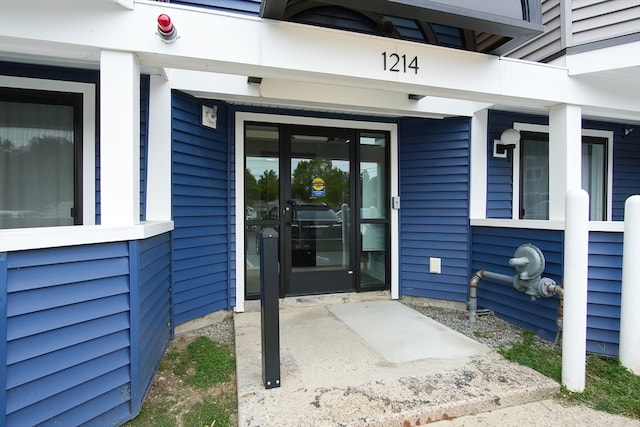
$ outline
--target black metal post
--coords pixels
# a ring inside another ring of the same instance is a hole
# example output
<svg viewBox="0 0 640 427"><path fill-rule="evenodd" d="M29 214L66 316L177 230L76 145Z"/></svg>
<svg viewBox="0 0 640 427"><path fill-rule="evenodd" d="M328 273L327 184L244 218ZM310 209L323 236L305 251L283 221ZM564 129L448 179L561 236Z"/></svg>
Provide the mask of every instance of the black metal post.
<svg viewBox="0 0 640 427"><path fill-rule="evenodd" d="M260 236L260 280L261 302L261 324L262 346L263 378L263 382L266 389L280 387L280 360L279 327L279 286L278 251L278 232L271 228L264 228Z"/></svg>

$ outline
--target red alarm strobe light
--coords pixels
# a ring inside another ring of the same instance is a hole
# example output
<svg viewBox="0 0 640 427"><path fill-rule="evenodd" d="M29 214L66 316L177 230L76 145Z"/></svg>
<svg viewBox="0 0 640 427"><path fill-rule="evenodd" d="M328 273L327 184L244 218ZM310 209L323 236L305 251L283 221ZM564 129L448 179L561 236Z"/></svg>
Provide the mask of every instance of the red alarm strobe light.
<svg viewBox="0 0 640 427"><path fill-rule="evenodd" d="M169 16L165 14L160 14L157 20L158 24L157 33L165 43L171 43L177 39L177 31L171 20Z"/></svg>

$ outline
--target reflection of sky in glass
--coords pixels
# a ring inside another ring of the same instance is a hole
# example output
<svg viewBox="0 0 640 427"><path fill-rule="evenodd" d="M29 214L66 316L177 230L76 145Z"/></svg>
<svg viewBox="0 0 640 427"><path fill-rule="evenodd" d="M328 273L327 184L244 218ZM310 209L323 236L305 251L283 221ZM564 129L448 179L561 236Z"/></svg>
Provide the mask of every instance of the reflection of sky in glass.
<svg viewBox="0 0 640 427"><path fill-rule="evenodd" d="M247 168L254 177L258 179L263 175L265 171L274 170L277 176L279 173L278 160L277 158L257 157L247 157L246 161L247 165Z"/></svg>

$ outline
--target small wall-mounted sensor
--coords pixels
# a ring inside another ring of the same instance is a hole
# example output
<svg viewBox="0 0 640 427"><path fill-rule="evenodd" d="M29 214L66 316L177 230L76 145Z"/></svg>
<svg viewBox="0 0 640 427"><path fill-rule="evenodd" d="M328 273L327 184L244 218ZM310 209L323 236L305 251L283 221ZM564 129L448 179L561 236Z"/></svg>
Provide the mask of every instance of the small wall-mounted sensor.
<svg viewBox="0 0 640 427"><path fill-rule="evenodd" d="M393 196L392 199L392 209L398 210L399 208L400 210L400 197L398 196Z"/></svg>
<svg viewBox="0 0 640 427"><path fill-rule="evenodd" d="M217 107L215 106L211 107L204 105L202 107L202 125L213 129L217 128Z"/></svg>

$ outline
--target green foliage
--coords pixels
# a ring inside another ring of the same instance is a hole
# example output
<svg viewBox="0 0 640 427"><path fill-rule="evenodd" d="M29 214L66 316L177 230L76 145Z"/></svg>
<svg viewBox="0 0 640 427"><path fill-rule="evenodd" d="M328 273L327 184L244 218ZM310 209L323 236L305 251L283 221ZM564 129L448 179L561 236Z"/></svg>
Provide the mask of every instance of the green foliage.
<svg viewBox="0 0 640 427"><path fill-rule="evenodd" d="M204 427L214 426L217 427L230 427L231 425L229 404L224 402L221 404L210 398L206 398L201 401L193 405L189 411L183 416L183 423L185 426Z"/></svg>
<svg viewBox="0 0 640 427"><path fill-rule="evenodd" d="M501 349L500 354L508 360L527 366L557 381L561 381L561 374L562 362L560 354L551 350L539 347L534 342L534 334L530 331L523 331L522 337L522 341L514 344L510 349Z"/></svg>
<svg viewBox="0 0 640 427"><path fill-rule="evenodd" d="M640 419L640 378L624 367L616 360L604 359L596 355L588 355L586 363L586 375L585 388L582 393L574 393L563 388L561 396L586 405L596 409L633 418ZM541 347L535 343L533 332L525 331L522 336L522 341L515 344L509 349L501 349L500 354L508 360L527 366L559 382L561 378L562 359L560 353Z"/></svg>
<svg viewBox="0 0 640 427"><path fill-rule="evenodd" d="M175 418L169 415L173 402L167 401L167 402L152 404L144 404L138 416L126 424L126 427L146 427L150 426L159 427L177 427L177 422Z"/></svg>
<svg viewBox="0 0 640 427"><path fill-rule="evenodd" d="M202 336L192 340L184 350L168 350L160 361L159 372L172 372L176 377L168 387L165 382L150 392L155 394L153 398L148 398L137 417L124 425L127 427L167 427L186 426L191 427L230 426L232 415L237 411L237 401L234 389L225 384L212 388L215 384L231 382L235 371L235 361L231 346L218 344L207 337ZM185 400L185 394L192 397ZM193 405L193 396L197 402Z"/></svg>
<svg viewBox="0 0 640 427"><path fill-rule="evenodd" d="M225 347L217 343L206 337L200 336L187 345L186 356L194 369L192 374L187 377L187 383L197 388L206 388L217 383L228 381L235 368L235 360L232 353Z"/></svg>
<svg viewBox="0 0 640 427"><path fill-rule="evenodd" d="M564 396L602 411L618 414L634 418L640 419L640 377L635 375L616 360L604 359L595 355L591 355L587 357L586 379L585 390L581 393L573 393L563 389Z"/></svg>

